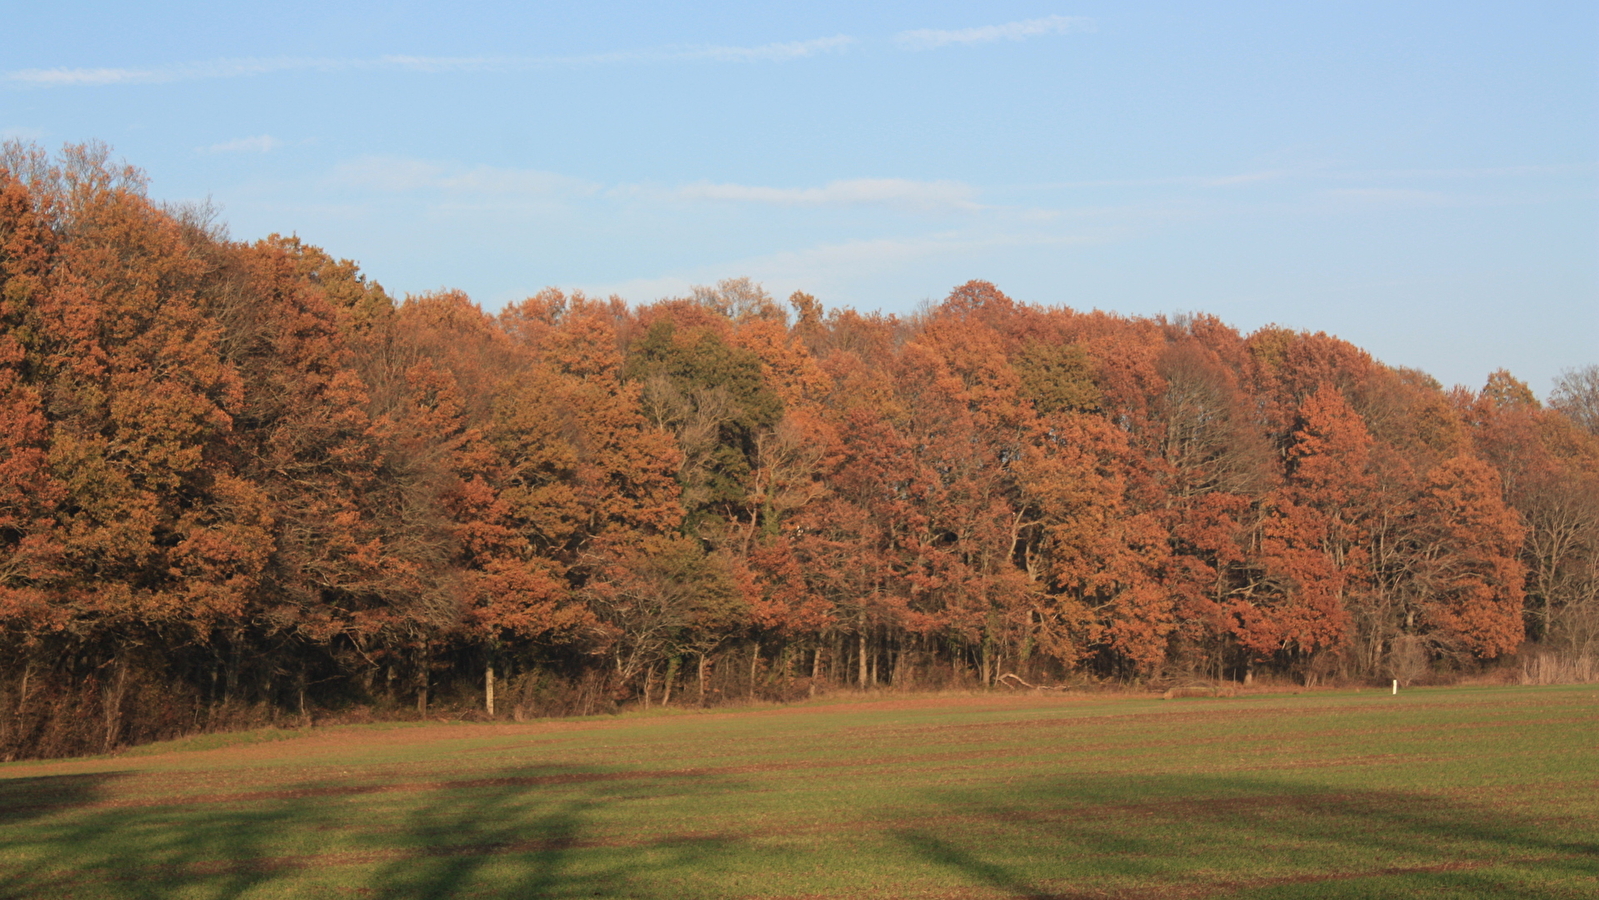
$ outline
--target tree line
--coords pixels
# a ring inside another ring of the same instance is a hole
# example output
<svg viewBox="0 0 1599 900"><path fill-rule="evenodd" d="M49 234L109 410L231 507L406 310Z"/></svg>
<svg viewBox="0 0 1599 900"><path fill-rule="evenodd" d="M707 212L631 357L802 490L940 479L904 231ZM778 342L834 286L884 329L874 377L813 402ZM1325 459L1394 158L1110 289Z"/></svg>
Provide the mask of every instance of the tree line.
<svg viewBox="0 0 1599 900"><path fill-rule="evenodd" d="M804 692L820 687L992 685L1007 671L1033 680L1296 677L1417 678L1515 654L1529 641L1577 660L1599 642L1599 367L1568 373L1547 405L1505 371L1474 392L1384 364L1339 338L1271 326L1246 335L1210 316L1135 317L1021 303L976 280L905 317L826 307L804 292L779 302L745 278L640 306L551 289L490 315L456 290L394 299L350 262L289 236L235 242L203 209L164 207L147 198L143 176L93 144L49 154L12 142L0 163L0 756L80 752L238 723L362 708L426 710L441 698L501 717Z"/></svg>

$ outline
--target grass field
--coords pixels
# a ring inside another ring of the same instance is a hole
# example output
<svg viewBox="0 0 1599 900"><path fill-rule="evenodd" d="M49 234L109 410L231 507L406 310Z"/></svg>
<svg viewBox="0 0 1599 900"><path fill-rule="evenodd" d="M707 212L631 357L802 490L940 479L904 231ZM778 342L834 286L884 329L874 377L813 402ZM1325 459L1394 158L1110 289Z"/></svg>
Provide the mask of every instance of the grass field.
<svg viewBox="0 0 1599 900"><path fill-rule="evenodd" d="M148 748L118 758L0 765L0 898L678 897L1507 897L1599 897L1599 687L1583 686L1278 695L1167 701L1142 697L980 696L827 703L787 708L535 723L368 726L212 738Z"/></svg>

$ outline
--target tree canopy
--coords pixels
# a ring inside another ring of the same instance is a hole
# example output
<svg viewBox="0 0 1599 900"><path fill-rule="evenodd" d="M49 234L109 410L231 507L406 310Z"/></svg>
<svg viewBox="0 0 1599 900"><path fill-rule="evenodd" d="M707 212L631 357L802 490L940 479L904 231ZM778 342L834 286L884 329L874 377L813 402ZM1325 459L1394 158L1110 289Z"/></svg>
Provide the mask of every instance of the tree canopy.
<svg viewBox="0 0 1599 900"><path fill-rule="evenodd" d="M609 704L823 685L993 683L1006 671L1038 678L1286 675L1412 678L1416 666L1466 667L1514 653L1527 639L1586 653L1599 641L1599 453L1592 367L1567 374L1546 405L1506 372L1477 391L1445 391L1423 374L1386 367L1339 338L1273 326L1246 335L1210 317L1140 318L1025 304L975 280L910 317L860 313L796 293L787 310L746 278L640 306L550 289L491 316L458 291L395 300L351 263L289 236L243 242L146 198L141 177L89 146L53 158L10 144L0 167L0 643L0 753L96 749L196 725L218 710L412 703L467 685L513 687L517 714L550 705L558 684Z"/></svg>

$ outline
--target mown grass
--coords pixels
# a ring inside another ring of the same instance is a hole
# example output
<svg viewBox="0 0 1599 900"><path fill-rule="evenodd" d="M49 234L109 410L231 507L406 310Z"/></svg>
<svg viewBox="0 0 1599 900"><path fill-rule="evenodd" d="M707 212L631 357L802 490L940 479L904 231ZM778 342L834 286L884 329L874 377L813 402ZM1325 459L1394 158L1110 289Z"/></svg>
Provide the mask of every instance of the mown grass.
<svg viewBox="0 0 1599 900"><path fill-rule="evenodd" d="M933 703L875 703L552 723L415 728L352 727L263 735L219 747L191 743L135 757L0 766L0 898L531 897L1573 897L1599 897L1599 690L1585 686L1285 695L1166 702L1141 698L980 698Z"/></svg>

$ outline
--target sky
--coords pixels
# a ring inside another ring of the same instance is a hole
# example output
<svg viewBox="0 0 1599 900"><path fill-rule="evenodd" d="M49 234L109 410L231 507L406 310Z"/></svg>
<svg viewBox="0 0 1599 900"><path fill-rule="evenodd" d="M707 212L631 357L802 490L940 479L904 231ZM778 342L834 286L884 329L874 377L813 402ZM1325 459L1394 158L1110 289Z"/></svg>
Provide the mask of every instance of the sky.
<svg viewBox="0 0 1599 900"><path fill-rule="evenodd" d="M154 199L215 204L235 240L290 232L360 266L395 296L461 288L490 312L549 286L645 302L746 275L780 298L804 289L829 306L908 314L973 278L992 282L1019 302L1138 315L1212 313L1246 333L1269 323L1342 336L1384 361L1475 388L1504 367L1544 396L1561 370L1599 363L1599 3L1257 2L714 3L252 2L112 3L59 0L10 8L0 69L0 136L50 148L97 139L148 174Z"/></svg>

